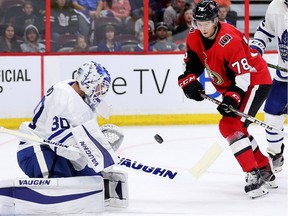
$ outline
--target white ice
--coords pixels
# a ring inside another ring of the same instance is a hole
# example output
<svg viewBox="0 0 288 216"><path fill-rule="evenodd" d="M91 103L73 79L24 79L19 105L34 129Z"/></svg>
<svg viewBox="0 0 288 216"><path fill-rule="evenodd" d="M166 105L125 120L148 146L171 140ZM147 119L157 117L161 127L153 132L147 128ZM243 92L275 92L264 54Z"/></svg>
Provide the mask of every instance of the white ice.
<svg viewBox="0 0 288 216"><path fill-rule="evenodd" d="M188 126L170 126L126 127L122 128L125 134L125 139L122 145L118 151L119 155L152 165L165 167L175 170L184 171L192 167L211 145L218 142L225 150L219 157L203 175L197 180L190 179L180 184L171 182L159 177L154 177L149 174L145 174L129 170L127 170L129 178L129 192L130 202L128 208L107 208L104 214L106 216L126 216L128 215L139 216L183 215L204 216L283 216L288 215L288 162L284 164L282 172L276 174L279 189L270 190L268 195L252 200L244 192L245 180L245 176L224 139L220 135L217 125L190 125ZM18 138L0 133L0 179L7 179L17 177L26 177L20 169L17 164L16 153ZM256 139L262 151L265 152L267 145L265 139L264 129L258 125L251 125L249 131ZM155 134L161 135L165 141L159 145L154 139ZM288 150L286 146L285 157L288 160ZM286 124L286 132L288 128Z"/></svg>

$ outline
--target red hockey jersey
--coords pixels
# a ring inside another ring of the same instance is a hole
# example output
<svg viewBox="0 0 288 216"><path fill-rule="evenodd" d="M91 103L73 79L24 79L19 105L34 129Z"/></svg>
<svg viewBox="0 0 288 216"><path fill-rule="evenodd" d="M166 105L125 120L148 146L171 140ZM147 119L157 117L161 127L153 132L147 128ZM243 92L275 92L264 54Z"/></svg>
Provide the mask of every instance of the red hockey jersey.
<svg viewBox="0 0 288 216"><path fill-rule="evenodd" d="M242 33L233 26L222 22L218 24L219 30L214 40L209 40L202 35L199 29L192 28L189 33L186 42L186 52L185 56L186 70L184 73L194 73L198 78L203 72L204 68L205 68L213 85L215 86L216 90L222 94L226 91L228 87L234 84L246 91L249 85L271 84L271 76L266 63L262 56L257 53L252 53L247 41ZM237 79L237 76L242 77L246 77L243 79Z"/></svg>

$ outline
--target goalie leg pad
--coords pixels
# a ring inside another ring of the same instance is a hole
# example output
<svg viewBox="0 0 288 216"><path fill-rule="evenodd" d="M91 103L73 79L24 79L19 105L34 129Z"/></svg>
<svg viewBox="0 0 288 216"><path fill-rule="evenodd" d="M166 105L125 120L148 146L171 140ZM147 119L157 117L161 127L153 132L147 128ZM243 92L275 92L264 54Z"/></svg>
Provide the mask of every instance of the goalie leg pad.
<svg viewBox="0 0 288 216"><path fill-rule="evenodd" d="M120 207L124 208L128 206L129 199L128 198L128 175L125 173L120 171L112 170L109 172L103 172L104 183L105 197L105 204L106 206L115 207Z"/></svg>
<svg viewBox="0 0 288 216"><path fill-rule="evenodd" d="M86 177L58 178L45 179L41 178L26 178L6 180L0 180L0 215L47 215L78 215L104 212L104 203L103 178L100 176Z"/></svg>

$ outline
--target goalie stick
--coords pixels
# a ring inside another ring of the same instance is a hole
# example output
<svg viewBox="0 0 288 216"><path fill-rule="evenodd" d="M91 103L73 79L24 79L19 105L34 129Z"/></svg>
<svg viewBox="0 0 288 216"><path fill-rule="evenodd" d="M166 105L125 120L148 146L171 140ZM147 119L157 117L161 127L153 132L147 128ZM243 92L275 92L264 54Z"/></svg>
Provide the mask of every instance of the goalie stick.
<svg viewBox="0 0 288 216"><path fill-rule="evenodd" d="M223 148L218 144L212 144L209 148L195 164L190 168L182 170L183 171L178 170L174 170L161 166L153 165L149 165L145 163L123 157L120 157L120 162L117 164L127 170L128 169L137 173L148 174L148 175L167 180L171 182L180 183L180 184L185 183L190 183L200 178L208 169L221 154L223 152Z"/></svg>
<svg viewBox="0 0 288 216"><path fill-rule="evenodd" d="M270 63L267 63L268 67L275 69L277 69L284 72L288 72L288 69L274 65Z"/></svg>
<svg viewBox="0 0 288 216"><path fill-rule="evenodd" d="M169 169L161 166L153 165L148 165L148 164L127 158L124 156L118 156L120 160L118 164L118 168L123 168L127 170L134 171L141 174L144 174L156 177L159 179L163 179L167 180L171 182L180 183L191 183L191 181L198 179L202 176L213 163L221 154L223 152L223 148L218 144L213 144L204 154L197 162L192 168L186 169L182 171ZM52 147L64 148L68 151L80 152L80 149L70 146L64 145L60 143L49 140L43 139L39 137L32 135L25 134L18 131L12 130L2 127L0 127L0 133L4 133L8 134L29 140L33 141L39 144L43 144L48 145Z"/></svg>
<svg viewBox="0 0 288 216"><path fill-rule="evenodd" d="M234 107L229 106L229 109L235 113L235 114L248 120L253 123L255 123L265 128L265 129L275 133L275 132L281 134L286 137L288 137L288 134L285 132L268 124L253 117L236 109L232 108ZM200 94L203 98L208 100L220 106L221 102L205 94L201 93Z"/></svg>

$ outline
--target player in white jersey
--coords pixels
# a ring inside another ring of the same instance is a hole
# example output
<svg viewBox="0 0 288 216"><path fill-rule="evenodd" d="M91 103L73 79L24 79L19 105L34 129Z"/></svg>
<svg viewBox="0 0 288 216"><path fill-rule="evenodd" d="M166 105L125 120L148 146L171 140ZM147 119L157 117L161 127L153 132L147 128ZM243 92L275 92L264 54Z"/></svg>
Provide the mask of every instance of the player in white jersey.
<svg viewBox="0 0 288 216"><path fill-rule="evenodd" d="M72 129L88 121L96 118L95 109L107 92L110 85L110 76L107 70L99 64L91 62L82 65L79 69L76 80L68 80L59 82L50 88L35 109L32 121L28 124L23 122L19 130L24 133L33 134L42 138L62 143L69 146L77 147L75 139L72 132ZM31 146L29 141L23 140L19 146L17 155L19 165L26 175L37 178L56 177L65 177L89 175L96 175L95 171L87 166L87 162L85 158L82 154L73 152L58 148L53 148L43 145L35 145Z"/></svg>
<svg viewBox="0 0 288 216"><path fill-rule="evenodd" d="M119 206L123 207L127 206L127 174L116 170L111 170L113 165L117 164L119 159L115 152L122 142L124 135L117 126L109 124L99 127L96 117L96 109L109 90L111 80L110 75L106 68L95 62L91 61L80 66L77 72L75 80L67 80L59 82L51 87L34 110L33 118L31 122L23 122L19 129L20 132L40 137L42 139L52 141L74 149L78 149L80 151L72 151L64 148L36 143L34 141L21 138L17 153L18 164L25 174L30 178L58 178L61 183L64 176L66 180L72 177L70 183L78 179L80 185L84 184L79 177L87 177L87 182L91 178L98 176L103 181L98 183L100 188L105 186L105 193L101 189L97 196L103 199L104 193L105 195L105 204L112 206ZM59 184L58 190L62 190L63 195L75 196ZM98 202L99 207L92 211L97 211L102 209L102 204ZM78 189L83 192L87 192L84 186ZM77 200L70 205L77 205ZM45 189L48 196L50 191ZM87 208L82 205L78 208Z"/></svg>
<svg viewBox="0 0 288 216"><path fill-rule="evenodd" d="M250 41L250 46L258 51L263 55L265 49L268 43L274 38L276 39L278 54L278 66L287 70L288 66L288 0L273 0L269 5L265 14L265 18L258 27L253 40ZM288 73L280 69L276 69L276 74L273 80L272 88L264 107L264 115L266 123L267 123L283 131L283 127L287 114L287 91ZM281 171L284 160L283 154L284 148L284 137L277 133L272 133L266 130L266 138L269 146L267 150L272 162L274 171L277 172Z"/></svg>

